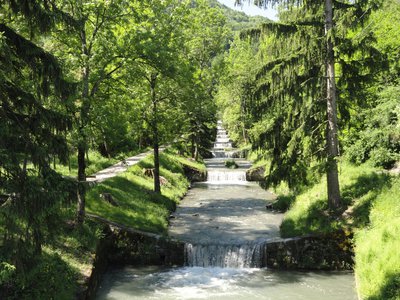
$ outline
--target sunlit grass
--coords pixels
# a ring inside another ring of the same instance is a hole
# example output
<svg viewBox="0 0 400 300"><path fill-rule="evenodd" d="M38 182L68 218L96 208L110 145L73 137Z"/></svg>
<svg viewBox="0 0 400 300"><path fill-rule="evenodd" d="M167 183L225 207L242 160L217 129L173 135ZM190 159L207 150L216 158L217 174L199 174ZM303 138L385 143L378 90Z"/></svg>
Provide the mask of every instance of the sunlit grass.
<svg viewBox="0 0 400 300"><path fill-rule="evenodd" d="M86 175L91 175L116 163L120 159L114 158L107 158L103 156L99 153L95 151L89 151L88 156L89 159L86 162L87 166L86 171ZM77 155L71 155L68 163L64 165L58 163L54 166L53 166L55 170L63 175L67 176L76 177L78 173L78 166Z"/></svg>
<svg viewBox="0 0 400 300"><path fill-rule="evenodd" d="M392 182L391 187L384 190L376 199L371 209L370 218L370 225L357 233L355 238L356 250L355 258L356 262L355 270L362 299L400 299L400 257L399 253L400 245L400 177Z"/></svg>
<svg viewBox="0 0 400 300"><path fill-rule="evenodd" d="M355 271L358 283L358 289L363 299L400 299L400 257L399 253L400 245L400 177L396 178L383 173L368 165L356 166L344 163L340 167L340 178L343 206L338 212L333 213L328 210L325 178L315 185L297 196L289 211L285 215L281 228L281 235L285 237L315 233L326 233L345 228L355 232L354 242L355 246Z"/></svg>
<svg viewBox="0 0 400 300"><path fill-rule="evenodd" d="M202 165L184 158L178 158L172 154L162 153L160 156L160 174L166 181L161 188L162 195L153 194L153 178L144 175L144 169L153 168L153 156L151 155L130 168L125 173L109 179L99 184L89 191L87 199L87 208L89 212L126 226L150 232L165 234L168 226L168 217L170 213L186 192L189 185L188 181L183 174L183 164L199 167ZM104 193L109 193L116 202L118 206L114 206L100 197Z"/></svg>
<svg viewBox="0 0 400 300"><path fill-rule="evenodd" d="M365 226L369 221L369 217L370 207L384 187L390 182L390 176L383 174L378 174L374 168L367 165L360 166L356 166L346 163L342 163L339 174L342 194L342 210L339 210L339 215L331 215L328 210L328 206L326 180L325 176L315 185L296 196L296 200L286 214L281 227L281 234L286 237L318 232L331 232L344 226L348 226L357 228ZM347 209L349 209L349 214L340 215Z"/></svg>

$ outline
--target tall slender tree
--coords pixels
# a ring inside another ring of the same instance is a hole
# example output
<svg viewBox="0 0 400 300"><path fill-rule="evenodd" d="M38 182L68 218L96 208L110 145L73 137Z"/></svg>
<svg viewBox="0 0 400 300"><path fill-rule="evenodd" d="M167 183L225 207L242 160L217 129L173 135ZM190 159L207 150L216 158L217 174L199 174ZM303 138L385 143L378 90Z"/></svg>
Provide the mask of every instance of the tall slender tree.
<svg viewBox="0 0 400 300"><path fill-rule="evenodd" d="M81 0L79 1L52 1L52 9L57 12L63 22L59 24L54 38L58 47L56 53L61 56L71 58L65 62L70 71L69 75L79 83L79 89L76 95L75 106L71 112L74 117L76 143L78 162L78 180L79 184L77 192L78 200L76 221L78 225L84 221L85 210L86 168L86 154L88 150L89 135L92 118L93 102L105 82L112 80L117 72L123 66L123 57L116 48L117 38L113 29L127 13L124 9L123 2L117 0L107 1L96 0L92 1Z"/></svg>
<svg viewBox="0 0 400 300"><path fill-rule="evenodd" d="M322 1L306 0L302 1L288 0L264 0L253 2L259 6L274 5L281 5L283 9L282 17L284 23L270 23L263 26L263 31L273 33L280 45L273 50L272 57L277 57L264 66L258 76L259 78L269 73L272 77L270 81L263 84L261 90L269 93L270 104L289 100L293 105L293 113L287 113L291 106L285 105L286 117L279 111L275 111L276 118L269 129L278 133L272 143L277 147L284 147L288 150L274 148L274 160L272 166L275 171L270 180L291 176L297 170L297 175L304 177L307 163L298 159L304 156L305 148L299 146L300 141L306 141L301 136L307 136L308 149L310 144L314 144L314 151L318 151L320 140L312 137L316 133L321 131L321 126L325 122L317 116L320 114L321 99L325 99L325 113L326 117L325 138L325 155L329 206L334 209L340 206L340 194L337 162L339 155L337 97L335 67L340 54L337 49L343 49L343 45L355 45L348 37L349 32L359 27L364 23L371 11L379 6L379 1L368 0L350 1L334 1L330 0ZM293 134L282 135L282 130L284 126L293 130ZM354 49L353 53L346 52L347 57L361 54ZM346 60L343 59L342 77L346 71ZM288 181L297 181L292 178Z"/></svg>
<svg viewBox="0 0 400 300"><path fill-rule="evenodd" d="M183 23L184 17L187 12L187 2L171 0L165 1L150 1L130 2L130 8L134 13L127 26L123 28L126 54L130 62L127 69L126 79L129 84L135 85L140 84L148 87L142 96L150 109L145 113L147 125L151 128L151 135L154 159L154 189L155 193L161 193L160 178L159 150L162 137L160 127L164 119L162 114L167 110L171 102L176 96L177 83L180 71L186 67L181 57L181 52L184 47L183 42Z"/></svg>

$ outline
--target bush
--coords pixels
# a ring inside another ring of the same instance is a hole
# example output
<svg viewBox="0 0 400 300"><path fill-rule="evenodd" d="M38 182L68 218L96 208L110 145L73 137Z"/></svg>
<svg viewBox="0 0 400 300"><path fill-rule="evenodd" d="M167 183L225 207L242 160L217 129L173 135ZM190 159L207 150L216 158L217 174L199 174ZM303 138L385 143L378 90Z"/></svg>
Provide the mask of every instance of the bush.
<svg viewBox="0 0 400 300"><path fill-rule="evenodd" d="M226 167L231 169L235 169L239 167L234 160L228 160L224 162L225 166Z"/></svg>
<svg viewBox="0 0 400 300"><path fill-rule="evenodd" d="M279 195L276 200L276 201L272 203L272 207L274 210L283 211L281 212L287 211L290 207L295 201L296 197L292 194L288 194L290 195Z"/></svg>
<svg viewBox="0 0 400 300"><path fill-rule="evenodd" d="M376 148L378 149L373 149L370 153L370 160L374 167L382 167L386 169L389 169L393 167L399 157L399 155L395 153L394 153L388 149L382 148Z"/></svg>
<svg viewBox="0 0 400 300"><path fill-rule="evenodd" d="M73 299L75 291L76 283L75 271L64 261L56 254L49 255L44 252L42 256L36 257L36 266L24 274L20 273L16 276L14 276L7 282L3 282L3 287L4 299Z"/></svg>

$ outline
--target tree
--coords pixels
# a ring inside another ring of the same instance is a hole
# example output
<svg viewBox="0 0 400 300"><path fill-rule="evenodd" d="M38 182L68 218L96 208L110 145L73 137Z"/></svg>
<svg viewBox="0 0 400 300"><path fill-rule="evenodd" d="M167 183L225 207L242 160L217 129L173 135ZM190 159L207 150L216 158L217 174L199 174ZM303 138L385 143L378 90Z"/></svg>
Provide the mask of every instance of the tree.
<svg viewBox="0 0 400 300"><path fill-rule="evenodd" d="M117 0L107 1L81 1L58 1L52 2L52 9L59 14L63 22L59 23L58 30L53 37L56 41L55 46L55 52L62 57L69 57L66 63L70 72L69 76L79 83L75 101L75 107L71 109L71 113L74 117L76 132L75 138L78 158L78 180L79 184L77 194L78 198L76 222L82 224L85 214L86 164L86 154L88 150L88 141L92 119L93 102L100 91L103 83L112 80L123 64L123 58L116 47L118 45L117 38L113 29L122 19L124 9L123 2Z"/></svg>
<svg viewBox="0 0 400 300"><path fill-rule="evenodd" d="M253 119L252 115L256 115L258 109L253 95L255 90L255 86L254 79L260 63L260 58L258 54L258 42L253 42L250 38L242 39L238 34L231 44L229 54L225 59L226 71L221 80L221 84L218 92L217 99L220 109L224 112L223 119L230 134L230 136L235 142L247 144L249 142L248 137L248 131L253 123Z"/></svg>
<svg viewBox="0 0 400 300"><path fill-rule="evenodd" d="M130 59L126 80L128 84L137 85L147 85L147 91L141 88L136 91L144 92L141 96L149 109L149 114L145 115L147 123L151 129L154 160L154 191L159 194L161 190L160 184L159 151L161 137L159 129L163 119L162 112L168 109L170 103L176 96L178 75L185 66L182 62L180 50L184 48L182 36L183 28L183 17L187 11L186 4L179 1L168 0L170 1L155 1L131 2L130 9L135 12L129 22L128 29L124 33L124 39L126 47L126 54Z"/></svg>
<svg viewBox="0 0 400 300"><path fill-rule="evenodd" d="M270 80L262 84L260 91L270 93L265 101L277 108L277 104L281 102L281 109L274 110L275 117L269 125L270 134L276 133L275 137L269 144L275 144L273 156L271 180L278 181L285 177L294 184L298 179L288 178L295 174L304 178L309 164L302 159L317 152L324 153L328 192L328 203L331 208L336 208L340 206L340 194L337 167L339 148L337 122L338 117L336 101L337 97L335 72L336 62L341 64L341 77L348 79L350 75L354 75L360 68L369 69L367 65L359 64L358 69L346 60L358 55L363 59L366 55L358 50L370 40L368 36L356 42L349 37L349 33L362 26L367 19L372 10L378 7L379 1L360 0L351 2L327 1L292 1L267 0L256 2L260 6L282 4L282 15L284 23L264 24L263 30L274 34L279 46L271 50L273 59L264 66L258 76L260 78L269 72ZM325 136L325 144L324 151L320 151L321 140L315 137L317 132ZM320 119L322 108L320 99L325 99L325 108L326 122ZM364 51L370 55L375 51L372 47L366 47ZM294 112L289 113L290 105L284 104L283 100L292 103ZM346 110L342 109L339 114L345 119ZM321 125L326 124L326 130L321 130ZM340 54L347 59L338 60ZM276 147L283 147L288 150L281 149Z"/></svg>
<svg viewBox="0 0 400 300"><path fill-rule="evenodd" d="M67 199L70 188L69 182L51 169L50 165L53 157L57 157L63 162L67 157L67 145L65 134L71 129L71 120L65 112L69 96L74 90L72 85L65 81L58 61L55 57L32 41L37 34L47 32L54 27L54 15L47 5L47 1L31 1L28 6L24 1L3 1L0 5L0 49L0 164L1 226L5 228L2 245L2 254L16 265L17 271L21 273L32 265L32 257L41 254L41 248L47 232L51 231L54 220L58 215L61 203ZM18 19L18 24L12 21Z"/></svg>
<svg viewBox="0 0 400 300"><path fill-rule="evenodd" d="M210 7L209 1L197 1L190 9L186 22L188 25L185 31L186 49L185 58L191 67L191 80L187 86L189 88L185 102L185 107L187 123L187 134L191 144L190 148L191 156L197 160L201 152L205 154L204 150L210 148L212 135L209 129L214 127L216 122L215 117L215 111L214 96L219 79L223 53L227 44L229 33L228 29L226 25L226 20L221 9L216 7Z"/></svg>

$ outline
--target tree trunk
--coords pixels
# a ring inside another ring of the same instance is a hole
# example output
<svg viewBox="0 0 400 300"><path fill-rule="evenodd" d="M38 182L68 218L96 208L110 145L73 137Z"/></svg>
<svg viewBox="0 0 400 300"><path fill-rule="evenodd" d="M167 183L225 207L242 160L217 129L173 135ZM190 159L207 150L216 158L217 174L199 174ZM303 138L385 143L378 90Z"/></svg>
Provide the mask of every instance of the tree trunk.
<svg viewBox="0 0 400 300"><path fill-rule="evenodd" d="M85 60L84 65L82 71L82 102L80 112L79 128L78 132L79 136L78 147L78 182L77 199L78 197L77 210L76 222L79 226L83 223L85 215L86 179L86 156L85 158L87 147L87 137L85 132L85 128L88 122L88 116L90 108L89 97L89 81L90 71L88 59L89 57L86 40L86 33L84 29L80 32L81 36L81 42L82 52L85 56Z"/></svg>
<svg viewBox="0 0 400 300"><path fill-rule="evenodd" d="M156 87L157 74L152 74L150 82L152 106L152 110L153 116L152 121L153 141L154 163L154 192L161 194L160 181L159 175L160 177L159 156L159 145L158 126L157 122L158 116L157 104L156 93L155 89Z"/></svg>
<svg viewBox="0 0 400 300"><path fill-rule="evenodd" d="M76 222L79 226L83 223L85 216L85 185L86 177L85 170L86 166L85 157L85 148L86 148L81 142L78 146L78 180L77 199L78 203L77 204L77 211Z"/></svg>
<svg viewBox="0 0 400 300"><path fill-rule="evenodd" d="M337 159L339 155L338 146L339 148L337 129L337 119L336 96L335 74L334 65L334 54L332 38L333 18L333 9L332 0L325 0L325 29L327 53L326 60L327 84L327 117L328 121L327 128L327 178L328 200L328 204L330 208L334 209L339 207L341 203L340 198L340 192L338 174Z"/></svg>

